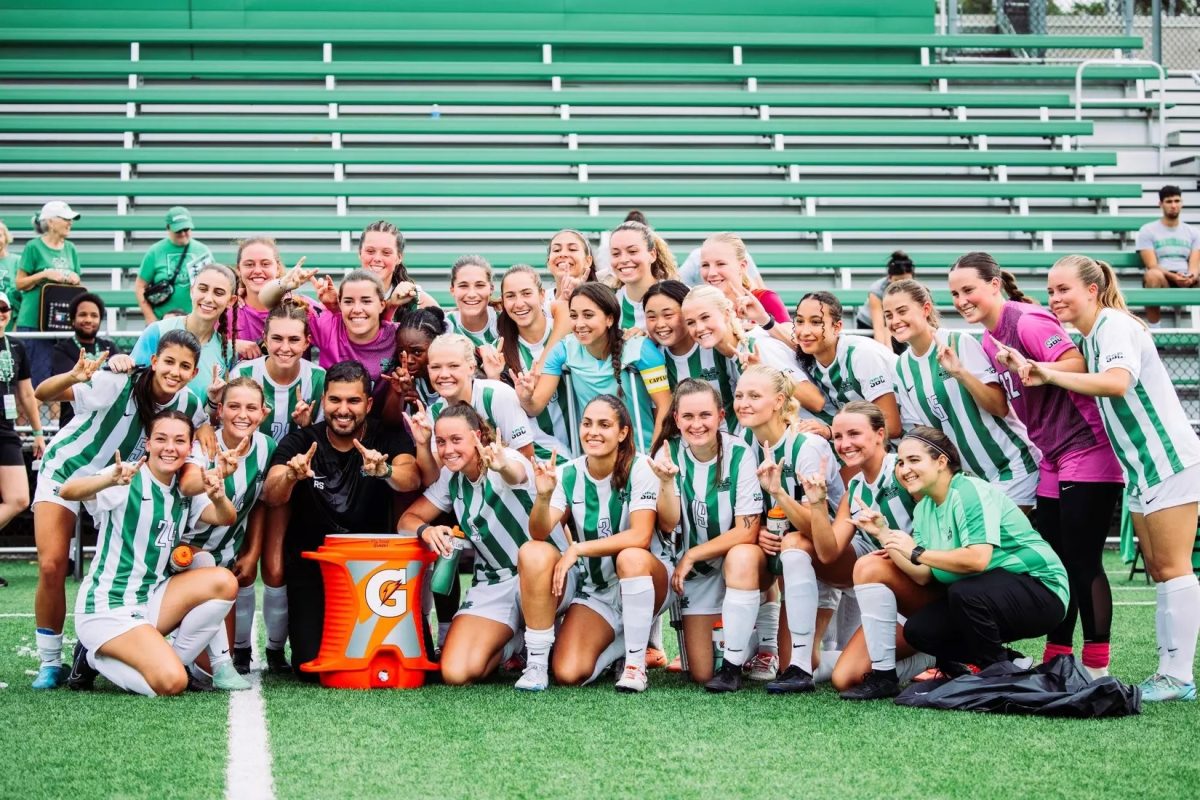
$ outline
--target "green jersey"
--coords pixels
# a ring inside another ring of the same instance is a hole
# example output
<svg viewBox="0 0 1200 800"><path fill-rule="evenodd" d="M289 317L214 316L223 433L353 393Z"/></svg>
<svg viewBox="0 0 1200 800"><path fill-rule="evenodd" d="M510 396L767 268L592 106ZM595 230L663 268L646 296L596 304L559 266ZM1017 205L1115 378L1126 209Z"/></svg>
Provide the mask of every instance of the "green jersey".
<svg viewBox="0 0 1200 800"><path fill-rule="evenodd" d="M763 464L769 452L771 460L781 465L781 484L785 492L798 502L808 503L799 476L821 472L822 458L826 463L824 472L827 489L827 502L831 512L836 510L846 489L839 471L839 464L829 443L823 437L798 431L788 428L780 439L768 449L755 438L751 430L743 431L742 438L751 447L756 463ZM774 506L771 496L764 492L765 511Z"/></svg>
<svg viewBox="0 0 1200 800"><path fill-rule="evenodd" d="M593 541L618 534L630 528L630 516L634 511L657 510L659 482L645 456L636 454L626 485L613 492L611 476L597 481L589 474L586 455L557 467L558 482L549 503L550 507L560 513L570 510L576 535L582 541ZM616 555L584 558L581 567L582 586L587 593L596 593L615 586L619 579L616 572ZM651 552L664 561L666 557L659 535L652 538Z"/></svg>
<svg viewBox="0 0 1200 800"><path fill-rule="evenodd" d="M249 453L239 461L236 471L224 479L225 493L237 511L237 518L233 525L211 525L201 520L201 514L213 503L206 494L198 495L192 502L187 532L182 537L183 541L212 553L218 566L231 568L244 541L250 514L260 494L276 445L276 441L261 432L255 432ZM202 448L196 442L190 461L207 470L211 465ZM218 430L217 441L222 452L229 450Z"/></svg>
<svg viewBox="0 0 1200 800"><path fill-rule="evenodd" d="M174 244L169 238L164 238L150 247L143 259L137 276L148 284L171 279L174 273L174 287L170 298L161 305L153 307L156 317L161 318L174 310L186 314L192 311L190 288L202 268L214 261L208 246L193 238L186 247ZM186 262L180 265L181 257Z"/></svg>
<svg viewBox="0 0 1200 800"><path fill-rule="evenodd" d="M940 506L927 496L916 507L913 520L913 537L917 544L931 550L949 550L980 544L988 544L993 546L991 558L985 570L1003 569L1016 574L1028 574L1043 584L1061 600L1065 609L1069 602L1069 591L1066 570L1048 543L1032 528L1027 517L1016 504L996 487L977 477L958 473L952 478L947 496ZM933 577L941 583L951 583L970 576L932 568Z"/></svg>
<svg viewBox="0 0 1200 800"><path fill-rule="evenodd" d="M29 241L23 249L17 269L29 276L48 270L56 270L80 275L81 271L78 255L74 244L65 240L61 249L53 249L39 237ZM17 326L38 329L40 325L40 297L43 284L38 284L29 291L21 292L21 300L19 312L16 319Z"/></svg>
<svg viewBox="0 0 1200 800"><path fill-rule="evenodd" d="M506 447L517 449L533 443L534 437L529 419L522 409L517 394L512 387L499 381L475 378L472 383L471 405L494 430ZM449 402L444 398L440 397L427 408L434 424Z"/></svg>
<svg viewBox="0 0 1200 800"><path fill-rule="evenodd" d="M6 295L12 310L7 330L15 327L15 322L19 317L20 302L22 295L16 288L15 279L20 257L10 254L0 258L0 291Z"/></svg>
<svg viewBox="0 0 1200 800"><path fill-rule="evenodd" d="M720 435L720 458L699 461L680 437L668 440L673 463L679 467L676 484L681 504L681 524L687 549L716 538L734 527L735 517L760 515L763 510L763 496L756 472L758 465L749 444L723 431ZM693 567L697 574L705 575L720 568L719 560L699 562Z"/></svg>
<svg viewBox="0 0 1200 800"><path fill-rule="evenodd" d="M186 524L190 499L181 494L176 478L168 485L159 482L146 466L135 472L128 486L114 486L100 492L93 502L98 538L97 551L88 574L78 590L75 614L93 614L146 604L153 589L166 580L170 554Z"/></svg>
<svg viewBox="0 0 1200 800"><path fill-rule="evenodd" d="M815 360L811 373L811 379L818 384L827 399L825 409L816 415L821 421L830 424L834 416L846 403L856 400L875 401L878 397L895 392L897 356L890 349L868 337L850 334L842 334L838 338L834 359L827 367Z"/></svg>
<svg viewBox="0 0 1200 800"><path fill-rule="evenodd" d="M624 331L633 328L637 328L643 331L646 330L645 312L642 303L636 302L629 298L626 287L622 285L616 292L621 311L620 326Z"/></svg>
<svg viewBox="0 0 1200 800"><path fill-rule="evenodd" d="M940 429L956 446L970 472L989 481L1010 482L1037 473L1041 454L1030 441L1025 427L1010 408L1006 416L997 417L982 409L964 385L946 373L937 361L937 350L943 346L952 348L965 368L982 383L1001 385L996 370L979 342L969 335L935 329L934 340L926 353L918 356L911 346L900 356L897 371L897 385L901 415L906 427L925 425Z"/></svg>
<svg viewBox="0 0 1200 800"><path fill-rule="evenodd" d="M487 470L472 482L462 472L454 473L443 466L437 481L424 492L425 498L441 511L452 513L476 553L474 583L495 584L516 577L517 554L520 546L529 540L529 516L535 497L532 465L516 450L506 449L507 459L525 465L526 482L517 486L509 485L498 472ZM566 542L561 527L555 526L549 540L560 550L565 550Z"/></svg>
<svg viewBox="0 0 1200 800"><path fill-rule="evenodd" d="M68 424L56 434L48 446L39 476L60 484L72 477L95 474L112 463L114 453L119 452L123 461L134 462L144 454L146 438L133 394L134 381L132 377L99 370L89 382L73 386L75 415ZM184 412L198 427L208 420L197 396L185 387L167 404L156 407L156 411L171 409Z"/></svg>
<svg viewBox="0 0 1200 800"><path fill-rule="evenodd" d="M450 332L462 334L472 341L478 347L486 344L493 345L500 339L497 329L497 312L489 305L487 309L487 323L481 331L472 331L467 329L462 322L460 313L456 310L449 312L446 316L446 320L450 328Z"/></svg>
<svg viewBox="0 0 1200 800"><path fill-rule="evenodd" d="M1130 315L1115 309L1107 308L1101 310L1089 334L1083 339L1081 348L1088 371L1098 374L1117 367L1126 370L1132 378L1123 396L1097 398L1104 426L1125 474L1130 491L1140 494L1178 473L1200 462L1200 440L1192 428L1151 336L1144 326Z"/></svg>
<svg viewBox="0 0 1200 800"><path fill-rule="evenodd" d="M899 482L896 476L897 455L889 452L885 456L879 472L874 481L868 481L861 471L851 478L846 489L850 513L852 517L858 512L860 505L878 512L883 516L889 528L906 531L912 528L912 515L916 502L912 496ZM881 546L877 539L860 531L859 535L865 536L876 548Z"/></svg>
<svg viewBox="0 0 1200 800"><path fill-rule="evenodd" d="M285 385L275 383L267 373L266 356L239 363L231 372L231 378L248 377L263 387L266 402L272 412L261 422L260 429L277 443L298 427L292 418L297 405L297 398L312 405L311 422L315 423L322 418L321 403L325 382L325 370L305 359L300 359L300 370L296 379Z"/></svg>

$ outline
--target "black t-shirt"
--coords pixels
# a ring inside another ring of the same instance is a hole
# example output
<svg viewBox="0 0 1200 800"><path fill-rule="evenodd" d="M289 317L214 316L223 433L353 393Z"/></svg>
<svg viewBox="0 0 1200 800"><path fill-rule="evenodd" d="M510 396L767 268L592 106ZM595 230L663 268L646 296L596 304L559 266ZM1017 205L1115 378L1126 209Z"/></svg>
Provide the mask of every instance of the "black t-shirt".
<svg viewBox="0 0 1200 800"><path fill-rule="evenodd" d="M70 372L78 362L79 352L81 344L73 337L55 341L51 353L51 376ZM91 345L83 347L88 353L90 358L94 358L106 351L110 356L123 352L112 341L98 336ZM73 404L64 401L60 406L59 428L63 427L70 422L74 415Z"/></svg>
<svg viewBox="0 0 1200 800"><path fill-rule="evenodd" d="M0 346L0 399L5 395L11 394L16 398L18 383L22 380L27 380L31 378L28 359L22 343L8 336L4 336ZM0 429L7 431L14 431L15 419L9 419L8 415L4 413L4 407L0 404Z"/></svg>
<svg viewBox="0 0 1200 800"><path fill-rule="evenodd" d="M302 551L315 549L323 543L326 535L340 533L388 533L394 530L396 519L394 508L395 493L386 480L361 475L362 457L356 447L342 453L330 444L326 434L327 422L323 421L284 436L274 454L271 465L285 465L294 456L307 452L314 441L319 445L312 461L312 470L317 477L298 482L294 487L289 503L290 519L284 541L285 555L291 562L299 559ZM401 454L416 454L413 442L404 427L386 427L376 420L368 419L361 441L365 447L386 454L390 460Z"/></svg>

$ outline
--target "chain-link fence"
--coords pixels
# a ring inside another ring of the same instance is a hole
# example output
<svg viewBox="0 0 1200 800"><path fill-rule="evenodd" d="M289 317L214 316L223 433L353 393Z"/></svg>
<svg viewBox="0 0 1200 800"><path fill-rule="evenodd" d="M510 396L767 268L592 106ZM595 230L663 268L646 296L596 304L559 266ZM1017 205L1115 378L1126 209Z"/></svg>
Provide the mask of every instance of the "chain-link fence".
<svg viewBox="0 0 1200 800"><path fill-rule="evenodd" d="M1146 48L1137 56L1158 60L1167 70L1200 70L1200 0L947 0L946 26L949 33L995 32L1019 34L1100 35L1136 35L1143 39ZM1086 50L1051 50L1032 52L1012 52L1011 56L1053 59L1079 59L1110 55L1108 51ZM1157 10L1158 25L1154 24Z"/></svg>

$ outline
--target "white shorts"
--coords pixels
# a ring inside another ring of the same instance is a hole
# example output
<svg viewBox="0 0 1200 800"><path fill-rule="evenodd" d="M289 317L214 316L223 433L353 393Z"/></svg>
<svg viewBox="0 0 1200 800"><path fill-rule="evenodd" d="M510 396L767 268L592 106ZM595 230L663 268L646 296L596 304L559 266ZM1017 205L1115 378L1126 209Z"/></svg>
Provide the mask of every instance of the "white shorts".
<svg viewBox="0 0 1200 800"><path fill-rule="evenodd" d="M1025 476L1014 478L1007 481L998 481L995 486L1020 507L1033 507L1036 503L1036 493L1041 477L1040 472L1034 472Z"/></svg>
<svg viewBox="0 0 1200 800"><path fill-rule="evenodd" d="M64 500L59 496L63 483L52 480L48 473L39 473L32 505L45 501L62 506L78 516L81 508L81 501Z"/></svg>
<svg viewBox="0 0 1200 800"><path fill-rule="evenodd" d="M861 558L880 549L868 536L860 531L856 531L852 537L850 543L857 559Z"/></svg>
<svg viewBox="0 0 1200 800"><path fill-rule="evenodd" d="M467 615L480 617L498 622L510 628L514 633L518 631L522 623L519 578L515 576L494 584L474 583L469 589L458 610L454 616ZM563 597L558 613L562 613L576 592L576 576L573 570L568 573Z"/></svg>
<svg viewBox="0 0 1200 800"><path fill-rule="evenodd" d="M599 591L581 584L574 594L571 605L579 604L585 606L600 615L614 632L617 642L623 641L623 610L621 601L620 582L618 578L611 586ZM667 573L668 590L660 606L655 612L656 617L674 601L674 594L670 587L670 583L673 570L669 563L662 561Z"/></svg>
<svg viewBox="0 0 1200 800"><path fill-rule="evenodd" d="M1128 507L1130 512L1146 515L1185 504L1200 502L1200 463L1180 471L1138 496L1133 489L1127 492Z"/></svg>
<svg viewBox="0 0 1200 800"><path fill-rule="evenodd" d="M129 631L142 625L156 626L162 601L168 581L163 581L150 594L145 604L122 607L94 613L75 612L75 629L78 640L89 651L94 653L106 643Z"/></svg>
<svg viewBox="0 0 1200 800"><path fill-rule="evenodd" d="M723 576L723 558L709 563L714 566L713 571L705 575L699 575L694 572L684 581L684 593L681 599L681 612L683 616L702 615L720 615L726 587Z"/></svg>

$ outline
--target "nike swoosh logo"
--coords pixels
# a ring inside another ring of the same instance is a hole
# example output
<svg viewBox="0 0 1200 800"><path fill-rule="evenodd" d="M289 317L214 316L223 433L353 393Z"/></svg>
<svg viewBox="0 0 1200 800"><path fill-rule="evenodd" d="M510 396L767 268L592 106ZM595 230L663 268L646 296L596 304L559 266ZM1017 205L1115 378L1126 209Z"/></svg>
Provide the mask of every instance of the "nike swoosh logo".
<svg viewBox="0 0 1200 800"><path fill-rule="evenodd" d="M631 654L636 654L642 652L643 648L637 648L639 649L634 649L629 650L627 651Z"/></svg>

